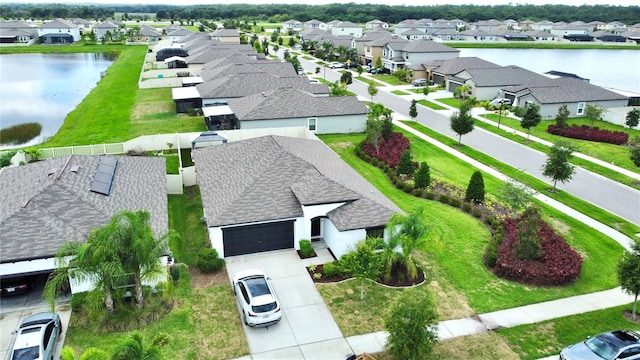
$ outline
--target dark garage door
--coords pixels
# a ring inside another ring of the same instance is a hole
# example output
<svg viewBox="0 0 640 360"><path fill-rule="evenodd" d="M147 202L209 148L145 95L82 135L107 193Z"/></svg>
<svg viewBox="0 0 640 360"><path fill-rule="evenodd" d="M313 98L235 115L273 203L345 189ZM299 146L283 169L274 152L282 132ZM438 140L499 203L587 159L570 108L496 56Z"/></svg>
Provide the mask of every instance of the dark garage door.
<svg viewBox="0 0 640 360"><path fill-rule="evenodd" d="M294 221L279 222L223 229L224 257L275 250L294 248L294 236L293 227Z"/></svg>

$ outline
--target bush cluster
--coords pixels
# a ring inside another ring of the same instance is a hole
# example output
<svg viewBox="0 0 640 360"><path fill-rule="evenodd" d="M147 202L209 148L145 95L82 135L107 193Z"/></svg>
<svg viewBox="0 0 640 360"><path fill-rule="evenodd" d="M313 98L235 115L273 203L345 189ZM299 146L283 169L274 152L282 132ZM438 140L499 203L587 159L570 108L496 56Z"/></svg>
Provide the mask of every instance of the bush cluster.
<svg viewBox="0 0 640 360"><path fill-rule="evenodd" d="M219 256L216 250L212 248L203 248L199 253L197 262L197 266L202 272L206 273L210 273L218 271L223 267L225 263L224 259L219 258Z"/></svg>
<svg viewBox="0 0 640 360"><path fill-rule="evenodd" d="M410 149L410 140L400 133L392 133L391 137L385 138L384 137L379 141L378 151L370 144L366 141L361 143L361 147L365 154L371 157L382 161L390 167L394 168L399 164L402 154L406 151Z"/></svg>
<svg viewBox="0 0 640 360"><path fill-rule="evenodd" d="M504 223L504 238L498 248L497 257L493 271L498 276L525 284L539 286L559 286L569 284L576 280L579 275L583 259L566 242L563 237L555 233L553 229L544 221L540 221L538 235L541 247L541 256L539 260L521 260L516 256L515 245L517 238L519 219L507 219ZM489 256L485 261L491 260L490 255L485 254L485 257Z"/></svg>
<svg viewBox="0 0 640 360"><path fill-rule="evenodd" d="M304 239L299 241L300 249L300 254L301 254L303 258L308 258L313 257L316 255L311 242L310 240L304 240Z"/></svg>
<svg viewBox="0 0 640 360"><path fill-rule="evenodd" d="M619 145L624 144L628 141L628 134L621 131L611 131L585 125L578 126L574 125L563 127L559 127L555 125L548 125L547 132L552 134L570 138L585 140L608 143Z"/></svg>

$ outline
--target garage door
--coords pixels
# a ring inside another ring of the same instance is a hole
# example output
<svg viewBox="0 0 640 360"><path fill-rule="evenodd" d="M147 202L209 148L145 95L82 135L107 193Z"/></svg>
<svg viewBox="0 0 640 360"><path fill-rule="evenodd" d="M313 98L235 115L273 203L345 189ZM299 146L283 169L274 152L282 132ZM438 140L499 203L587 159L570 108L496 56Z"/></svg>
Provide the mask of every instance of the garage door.
<svg viewBox="0 0 640 360"><path fill-rule="evenodd" d="M223 229L224 257L267 251L294 248L294 234L293 229L294 221L286 221L284 222L279 222Z"/></svg>

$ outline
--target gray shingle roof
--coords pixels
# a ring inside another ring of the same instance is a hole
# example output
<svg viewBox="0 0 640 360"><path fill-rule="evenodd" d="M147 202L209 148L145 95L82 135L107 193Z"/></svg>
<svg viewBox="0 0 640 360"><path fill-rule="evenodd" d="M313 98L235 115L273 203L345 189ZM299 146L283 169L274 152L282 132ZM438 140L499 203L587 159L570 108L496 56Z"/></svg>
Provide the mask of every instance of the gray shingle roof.
<svg viewBox="0 0 640 360"><path fill-rule="evenodd" d="M327 215L340 231L385 225L393 213L400 211L394 204L350 167L321 141L277 136L265 136L206 148L196 149L193 154L208 226L221 226L282 219L303 216L302 205L348 202Z"/></svg>
<svg viewBox="0 0 640 360"><path fill-rule="evenodd" d="M544 76L529 70L516 66L503 66L505 67L491 68L478 68L466 69L471 76L476 86L507 86L527 84L543 81L548 78Z"/></svg>
<svg viewBox="0 0 640 360"><path fill-rule="evenodd" d="M306 90L315 94L329 94L329 89L326 85L322 86L315 86L311 87L307 78L302 76L280 77L272 74L264 73L245 73L221 78L217 78L198 85L196 87L202 99L225 98L237 98L247 96L278 89L289 88L298 88Z"/></svg>
<svg viewBox="0 0 640 360"><path fill-rule="evenodd" d="M251 120L314 117L352 115L366 115L368 111L367 107L354 96L316 97L300 89L282 89L230 100L229 105L238 119L242 121ZM316 86L319 84L309 84L309 86Z"/></svg>
<svg viewBox="0 0 640 360"><path fill-rule="evenodd" d="M76 156L45 160L19 167L3 169L0 173L0 233L2 237L0 244L1 262L48 257L55 255L58 247L66 241L84 241L92 228L105 225L114 214L121 210L148 210L151 215L151 225L157 236L166 232L168 227L165 163L164 158L130 157L119 157L114 179L109 197L89 191L100 156ZM77 172L70 171L77 166Z"/></svg>
<svg viewBox="0 0 640 360"><path fill-rule="evenodd" d="M64 19L60 19L58 18L46 23L42 24L41 28L46 29L66 29L77 28L78 26L70 21Z"/></svg>
<svg viewBox="0 0 640 360"><path fill-rule="evenodd" d="M542 104L548 104L603 101L622 100L628 99L628 97L592 84L579 79L568 77L562 77L554 79L548 79L536 83L524 85L520 87L508 87L504 90L510 92L527 90Z"/></svg>
<svg viewBox="0 0 640 360"><path fill-rule="evenodd" d="M252 62L238 63L232 63L229 61L223 61L224 65L218 66L216 67L208 66L207 69L202 71L201 76L205 82L214 79L227 77L232 75L248 73L267 73L279 76L296 76L298 75L292 64L288 62L282 62L263 60L254 60Z"/></svg>
<svg viewBox="0 0 640 360"><path fill-rule="evenodd" d="M452 59L444 60L441 65L437 67L434 71L439 74L450 75L454 75L466 69L479 68L500 68L501 66L497 64L487 61L477 57L458 57Z"/></svg>

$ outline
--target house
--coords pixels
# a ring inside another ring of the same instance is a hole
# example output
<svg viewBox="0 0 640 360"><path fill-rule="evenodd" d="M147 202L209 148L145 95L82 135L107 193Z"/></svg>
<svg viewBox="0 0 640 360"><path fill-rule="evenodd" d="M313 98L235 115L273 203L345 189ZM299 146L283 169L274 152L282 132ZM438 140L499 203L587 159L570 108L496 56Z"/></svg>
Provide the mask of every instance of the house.
<svg viewBox="0 0 640 360"><path fill-rule="evenodd" d="M463 37L460 32L456 29L452 27L448 28L445 28L436 30L432 34L432 38L437 39L440 41L458 41L463 39Z"/></svg>
<svg viewBox="0 0 640 360"><path fill-rule="evenodd" d="M297 20L294 19L288 20L283 23L283 30L288 33L288 30L299 31L303 30L305 28L304 27L303 23Z"/></svg>
<svg viewBox="0 0 640 360"><path fill-rule="evenodd" d="M400 22L394 26L394 34L400 36L407 31L414 29L419 31L423 31L426 33L429 26L427 22L425 21L413 19L407 19Z"/></svg>
<svg viewBox="0 0 640 360"><path fill-rule="evenodd" d="M564 37L578 35L583 36L581 35L586 35L591 32L591 26L587 25L577 24L566 24L564 25L558 25L551 28L550 31L553 34L561 38Z"/></svg>
<svg viewBox="0 0 640 360"><path fill-rule="evenodd" d="M100 42L104 40L106 33L109 32L110 34L114 34L114 33L119 31L119 25L111 21L104 21L94 26L93 30L96 36L96 40Z"/></svg>
<svg viewBox="0 0 640 360"><path fill-rule="evenodd" d="M342 21L335 24L330 28L332 34L336 36L348 36L360 38L363 34L362 26L351 22L346 21Z"/></svg>
<svg viewBox="0 0 640 360"><path fill-rule="evenodd" d="M312 29L327 30L327 24L323 22L316 19L312 19L307 21L303 24L304 28L305 29Z"/></svg>
<svg viewBox="0 0 640 360"><path fill-rule="evenodd" d="M29 43L34 41L38 36L38 30L36 26L23 21L16 20L14 21L0 21L0 43Z"/></svg>
<svg viewBox="0 0 640 360"><path fill-rule="evenodd" d="M502 89L512 86L530 84L545 81L547 77L532 71L516 66L503 66L505 67L472 68L466 69L456 74L448 79L447 87L450 91L454 91L458 86L467 85L470 87L470 95L474 97L478 100L490 100L499 97L504 97L502 93ZM517 105L513 100L512 98L512 103Z"/></svg>
<svg viewBox="0 0 640 360"><path fill-rule="evenodd" d="M366 24L365 25L366 29L371 29L378 28L387 29L389 26L389 24L380 20L376 19L364 23Z"/></svg>
<svg viewBox="0 0 640 360"><path fill-rule="evenodd" d="M532 30L531 30L521 33L536 41L556 41L558 37L557 36L546 31Z"/></svg>
<svg viewBox="0 0 640 360"><path fill-rule="evenodd" d="M426 78L432 81L433 83L442 85L446 88L453 92L458 85L460 84L448 85L449 80L457 74L467 69L484 68L498 68L502 66L477 57L458 57L452 59L424 64L424 65L428 72Z"/></svg>
<svg viewBox="0 0 640 360"><path fill-rule="evenodd" d="M321 84L310 84L307 78L303 76L279 76L272 74L261 72L263 73L241 73L231 76L210 80L196 86L202 100L202 106L208 106L227 105L230 99L253 95L278 89L289 88L297 88L302 89L319 96L328 96L330 92L328 86Z"/></svg>
<svg viewBox="0 0 640 360"><path fill-rule="evenodd" d="M269 91L248 96L229 100L228 104L237 120L237 129L254 129L304 126L312 133L320 134L343 133L355 133L364 132L368 112L368 108L354 96L315 96L306 91L292 88Z"/></svg>
<svg viewBox="0 0 640 360"><path fill-rule="evenodd" d="M388 31L381 28L375 28L365 32L361 38L353 38L351 44L351 48L355 49L361 64L367 64L375 61L376 58L381 56L382 47L384 43L380 44L377 48L377 52L372 46L368 44L372 41L380 39L389 39L395 36Z"/></svg>
<svg viewBox="0 0 640 360"><path fill-rule="evenodd" d="M188 36L194 32L182 27L178 27L178 28L170 32L167 32L167 38L168 38L173 42L181 42L181 41L184 37Z"/></svg>
<svg viewBox="0 0 640 360"><path fill-rule="evenodd" d="M138 211L145 210L150 213L150 224L156 236L164 234L168 228L165 158L128 156L71 155L64 157L40 161L21 166L3 169L0 173L0 231L2 237L0 244L0 277L10 277L51 273L56 268L55 256L59 246L68 241L85 241L92 229L106 225L112 216L122 210ZM73 293L90 289L90 284L71 282L71 289Z"/></svg>
<svg viewBox="0 0 640 360"><path fill-rule="evenodd" d="M324 241L338 259L352 249L357 242L369 236L382 236L385 226L393 214L402 211L347 164L324 143L316 139L305 139L271 135L192 150L192 155L196 169L211 246L223 257L283 249L299 249L299 241L304 239Z"/></svg>
<svg viewBox="0 0 640 360"><path fill-rule="evenodd" d="M514 106L525 106L529 103L534 103L540 106L540 112L542 119L554 119L560 107L565 103L570 113L569 117L585 116L586 105L594 105L606 108L628 107L629 97L591 84L581 79L569 76L563 76L558 78L546 78L517 86L506 87L502 89L505 97L513 99Z"/></svg>
<svg viewBox="0 0 640 360"><path fill-rule="evenodd" d="M408 40L427 40L431 39L431 36L426 32L416 29L409 29L400 35Z"/></svg>
<svg viewBox="0 0 640 360"><path fill-rule="evenodd" d="M141 37L141 41L144 41L150 44L155 44L161 39L162 35L162 33L154 28L147 25L141 25L140 35Z"/></svg>
<svg viewBox="0 0 640 360"><path fill-rule="evenodd" d="M491 33L496 37L496 40L500 40L503 39L507 41L528 41L532 39L529 36L522 32L518 32L508 29L499 29L501 30L496 30Z"/></svg>
<svg viewBox="0 0 640 360"><path fill-rule="evenodd" d="M460 36L463 41L489 41L493 42L496 41L496 36L493 34L487 31L479 29L474 30L466 30L459 33Z"/></svg>
<svg viewBox="0 0 640 360"><path fill-rule="evenodd" d="M81 35L83 35L87 33L92 31L93 23L85 19L80 18L76 18L72 20L72 23L78 26Z"/></svg>
<svg viewBox="0 0 640 360"><path fill-rule="evenodd" d="M210 39L219 41L222 43L240 44L240 32L236 29L226 29L218 29L210 34Z"/></svg>
<svg viewBox="0 0 640 360"><path fill-rule="evenodd" d="M455 58L459 56L459 50L447 46L430 40L416 40L412 41L401 39L388 41L382 50L382 59L383 67L387 69L392 73L409 65L414 64L424 63L437 60L445 60Z"/></svg>
<svg viewBox="0 0 640 360"><path fill-rule="evenodd" d="M487 20L480 20L473 24L472 25L470 30L479 30L484 31L490 33L494 31L494 30L505 29L507 28L503 22L495 19L491 19Z"/></svg>
<svg viewBox="0 0 640 360"><path fill-rule="evenodd" d="M38 28L38 37L40 38L40 42L44 44L60 44L73 43L81 40L80 30L77 25L74 24L70 21L63 19L56 19L45 23Z"/></svg>

